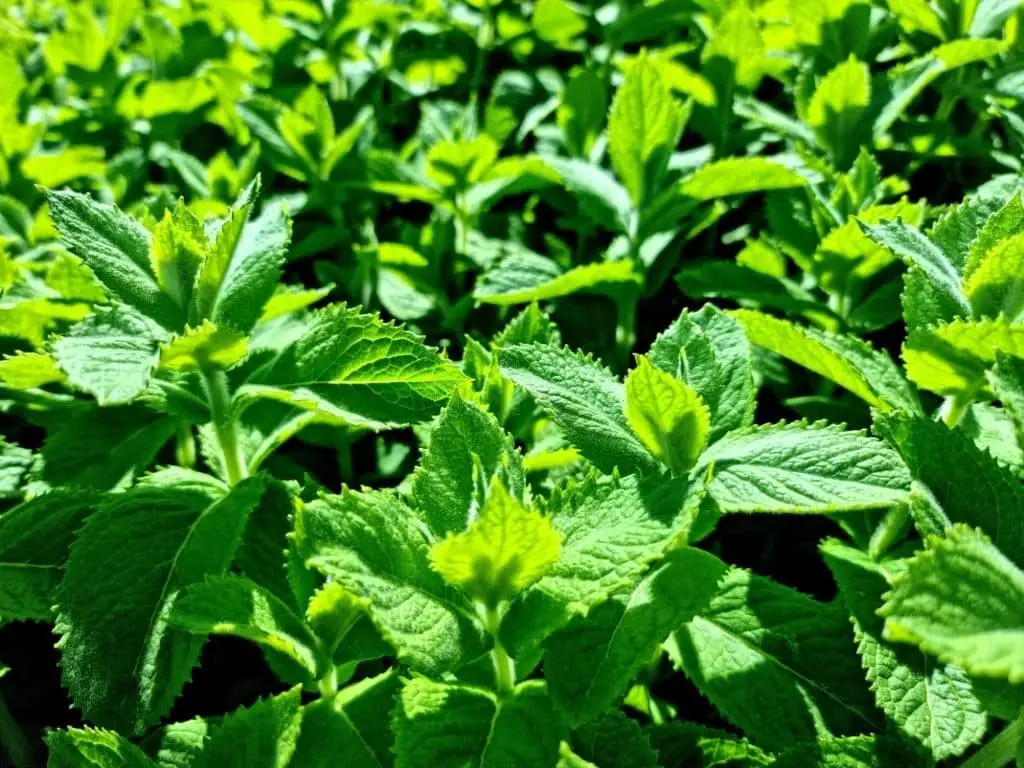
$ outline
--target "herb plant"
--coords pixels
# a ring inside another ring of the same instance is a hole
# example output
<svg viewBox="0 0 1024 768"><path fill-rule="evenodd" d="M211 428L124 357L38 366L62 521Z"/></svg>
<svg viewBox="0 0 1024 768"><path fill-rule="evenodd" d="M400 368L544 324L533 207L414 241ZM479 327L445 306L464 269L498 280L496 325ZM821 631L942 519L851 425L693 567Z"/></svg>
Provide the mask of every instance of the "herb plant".
<svg viewBox="0 0 1024 768"><path fill-rule="evenodd" d="M1024 13L1017 2L929 0L625 0L597 4L556 0L38 0L0 5L0 678L0 763L18 768L327 768L891 768L1024 766L1024 125L1020 76Z"/></svg>

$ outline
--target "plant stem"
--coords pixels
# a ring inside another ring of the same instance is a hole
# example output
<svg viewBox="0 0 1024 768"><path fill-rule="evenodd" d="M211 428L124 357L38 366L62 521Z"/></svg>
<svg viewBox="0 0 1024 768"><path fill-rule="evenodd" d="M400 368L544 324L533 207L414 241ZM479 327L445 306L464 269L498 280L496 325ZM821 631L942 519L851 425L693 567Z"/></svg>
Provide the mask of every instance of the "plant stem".
<svg viewBox="0 0 1024 768"><path fill-rule="evenodd" d="M196 460L196 447L191 425L186 420L181 420L178 425L176 439L176 460L179 465L186 468L194 468Z"/></svg>
<svg viewBox="0 0 1024 768"><path fill-rule="evenodd" d="M953 428L960 422L973 400L969 396L959 395L958 396L947 398L943 403L940 409L940 414L943 421L948 427Z"/></svg>
<svg viewBox="0 0 1024 768"><path fill-rule="evenodd" d="M1004 730L987 743L977 752L962 764L961 768L1002 768L1015 759L1024 731L1024 719L1019 718L1007 726Z"/></svg>
<svg viewBox="0 0 1024 768"><path fill-rule="evenodd" d="M617 303L616 350L616 363L624 370L629 367L629 357L636 343L636 323L637 295L632 295L621 298Z"/></svg>
<svg viewBox="0 0 1024 768"><path fill-rule="evenodd" d="M1 694L0 697L0 745L14 768L30 768L33 764L33 750L29 741L10 713Z"/></svg>
<svg viewBox="0 0 1024 768"><path fill-rule="evenodd" d="M515 685L515 678L514 663L503 646L499 638L499 632L501 621L501 614L497 607L487 607L484 611L484 618L485 628L492 637L494 645L492 655L495 671L496 690L499 696L503 698L512 693Z"/></svg>
<svg viewBox="0 0 1024 768"><path fill-rule="evenodd" d="M330 698L336 695L338 691L338 682L337 669L332 662L327 673L320 679L318 684L321 696L325 698Z"/></svg>
<svg viewBox="0 0 1024 768"><path fill-rule="evenodd" d="M248 476L248 470L241 450L236 419L231 408L231 400L226 373L219 370L203 369L201 373L211 414L211 419L220 449L228 484L233 487Z"/></svg>

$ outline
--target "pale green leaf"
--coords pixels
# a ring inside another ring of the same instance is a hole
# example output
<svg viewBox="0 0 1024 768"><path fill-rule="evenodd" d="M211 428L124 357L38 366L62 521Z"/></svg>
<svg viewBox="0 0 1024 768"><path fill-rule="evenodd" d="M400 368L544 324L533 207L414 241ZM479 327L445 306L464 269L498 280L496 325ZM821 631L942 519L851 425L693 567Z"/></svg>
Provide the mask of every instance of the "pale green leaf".
<svg viewBox="0 0 1024 768"><path fill-rule="evenodd" d="M140 749L113 731L90 728L81 729L71 728L49 732L46 738L49 753L48 768L156 768L157 764L153 761Z"/></svg>
<svg viewBox="0 0 1024 768"><path fill-rule="evenodd" d="M868 66L851 55L848 59L829 71L818 85L808 105L805 120L815 132L822 145L827 148L838 164L844 169L852 159L857 148L858 123L868 108L871 98L871 84Z"/></svg>
<svg viewBox="0 0 1024 768"><path fill-rule="evenodd" d="M59 369L64 372L70 385L93 395L100 406L126 403L135 399L147 386L158 359L159 334L157 329L144 317L125 305L95 314L73 326L68 333L52 344L52 355Z"/></svg>
<svg viewBox="0 0 1024 768"><path fill-rule="evenodd" d="M974 397L986 387L985 374L1000 355L1024 357L1024 325L1011 323L1004 317L974 321L956 320L947 324L913 330L902 348L908 377L921 388L944 395Z"/></svg>
<svg viewBox="0 0 1024 768"><path fill-rule="evenodd" d="M938 761L961 754L983 737L986 729L985 710L971 689L971 683L964 671L952 665L937 664L915 650L887 643L882 636L884 622L876 613L889 586L888 575L881 566L859 551L834 540L822 544L821 550L839 586L845 603L851 613L860 656L879 706L906 737L926 750Z"/></svg>
<svg viewBox="0 0 1024 768"><path fill-rule="evenodd" d="M478 278L473 293L475 300L486 304L509 305L548 300L577 293L614 294L624 292L635 292L639 290L642 279L632 262L627 260L597 262L573 267L565 272L551 259L526 251L518 251L511 254Z"/></svg>
<svg viewBox="0 0 1024 768"><path fill-rule="evenodd" d="M94 202L87 196L68 191L47 193L50 213L66 247L86 263L113 296L168 328L177 327L183 318L172 298L162 291L152 270L150 258L150 236L139 223L115 207Z"/></svg>
<svg viewBox="0 0 1024 768"><path fill-rule="evenodd" d="M876 419L876 430L897 448L915 480L927 488L948 520L981 528L993 539L1002 552L1020 565L1024 565L1024 487L1013 473L979 448L963 430L948 428L940 422L899 414L886 414Z"/></svg>
<svg viewBox="0 0 1024 768"><path fill-rule="evenodd" d="M14 389L28 389L41 387L49 384L62 382L65 378L65 374L60 370L52 356L43 353L33 352L18 352L0 360L0 380L5 385Z"/></svg>
<svg viewBox="0 0 1024 768"><path fill-rule="evenodd" d="M655 193L666 168L670 156L678 143L686 118L686 112L670 92L663 81L659 68L642 53L628 69L612 103L608 122L609 152L615 173L628 191L635 208L642 208Z"/></svg>
<svg viewBox="0 0 1024 768"><path fill-rule="evenodd" d="M799 325L750 310L739 310L731 313L743 326L750 341L815 372L838 384L874 407L884 411L899 408L920 413L920 406L916 394L887 354L877 351L864 342L851 336L842 336Z"/></svg>
<svg viewBox="0 0 1024 768"><path fill-rule="evenodd" d="M905 571L896 581L880 613L885 619L885 637L893 642L913 643L944 661L961 667L972 675L1006 679L1012 684L1024 681L1024 573L996 548L986 536L965 526L957 526L942 537L929 537L927 548L910 560Z"/></svg>
<svg viewBox="0 0 1024 768"><path fill-rule="evenodd" d="M978 261L976 267L965 282L964 289L976 316L996 317L1003 314L1011 321L1018 320L1024 307L1024 234L1018 234L1001 241L987 251Z"/></svg>
<svg viewBox="0 0 1024 768"><path fill-rule="evenodd" d="M586 22L566 0L540 0L534 7L531 22L532 28L540 39L555 44L566 45L579 35L586 30Z"/></svg>
<svg viewBox="0 0 1024 768"><path fill-rule="evenodd" d="M397 650L400 661L430 674L455 669L482 653L484 640L471 602L457 590L446 586L441 577L430 569L429 550L431 542L425 526L412 511L391 494L381 491L356 492L347 490L338 496L326 496L302 507L296 522L296 537L300 552L310 565L356 595L367 600L369 615L386 640Z"/></svg>
<svg viewBox="0 0 1024 768"><path fill-rule="evenodd" d="M562 429L570 443L599 468L609 472L616 468L626 473L650 471L658 467L655 459L629 428L624 409L624 392L622 384L609 372L592 359L576 354L568 349L538 344L508 346L499 351L499 363L502 374L532 395Z"/></svg>
<svg viewBox="0 0 1024 768"><path fill-rule="evenodd" d="M259 398L276 399L317 413L326 419L378 429L428 420L438 412L453 390L466 379L459 369L403 327L385 322L375 315L366 315L340 304L313 313L304 333L239 390L238 397L244 402Z"/></svg>
<svg viewBox="0 0 1024 768"><path fill-rule="evenodd" d="M703 167L681 183L680 191L684 196L704 201L727 196L799 187L805 186L805 180L792 169L767 157L735 157L715 161Z"/></svg>
<svg viewBox="0 0 1024 768"><path fill-rule="evenodd" d="M739 322L711 305L707 305L696 312L685 312L655 339L647 356L655 367L685 381L696 390L711 412L711 430L708 439L712 442L728 432L752 424L755 394L752 370L750 343Z"/></svg>
<svg viewBox="0 0 1024 768"><path fill-rule="evenodd" d="M560 537L548 518L529 508L509 493L499 479L495 478L490 487L485 504L467 531L460 533L449 533L446 538L433 545L430 552L431 567L441 575L447 583L459 587L476 601L493 606L511 599L541 578L559 557Z"/></svg>
<svg viewBox="0 0 1024 768"><path fill-rule="evenodd" d="M796 422L760 426L734 432L714 444L703 454L695 472L706 468L711 478L710 493L724 512L821 513L883 508L907 499L912 478L895 452L881 441L862 432L846 431L839 425Z"/></svg>
<svg viewBox="0 0 1024 768"><path fill-rule="evenodd" d="M161 345L159 364L159 368L179 372L223 370L231 367L245 357L248 349L246 338L229 326L216 326L208 320L196 327L187 327L184 333Z"/></svg>
<svg viewBox="0 0 1024 768"><path fill-rule="evenodd" d="M495 473L500 473L513 497L523 497L524 485L522 459L511 436L503 432L496 419L484 409L456 393L445 407L430 434L429 442L412 478L412 492L416 507L436 535L464 531L478 512L477 465L482 470L487 486Z"/></svg>
<svg viewBox="0 0 1024 768"><path fill-rule="evenodd" d="M654 367L645 356L637 356L637 365L627 376L625 382L625 411L629 425L651 453L676 473L683 473L694 464L707 443L710 429L710 412L696 391L678 378Z"/></svg>

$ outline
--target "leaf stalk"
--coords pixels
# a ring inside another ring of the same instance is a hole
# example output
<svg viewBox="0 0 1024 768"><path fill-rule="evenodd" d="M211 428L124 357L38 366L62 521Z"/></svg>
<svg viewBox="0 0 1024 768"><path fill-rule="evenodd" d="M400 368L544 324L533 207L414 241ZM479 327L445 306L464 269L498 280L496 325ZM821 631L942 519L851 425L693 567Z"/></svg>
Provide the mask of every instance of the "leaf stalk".
<svg viewBox="0 0 1024 768"><path fill-rule="evenodd" d="M219 370L203 369L201 373L211 414L211 418L218 444L228 485L232 487L236 485L249 475L248 468L241 450L236 419L231 407L231 399L226 372Z"/></svg>

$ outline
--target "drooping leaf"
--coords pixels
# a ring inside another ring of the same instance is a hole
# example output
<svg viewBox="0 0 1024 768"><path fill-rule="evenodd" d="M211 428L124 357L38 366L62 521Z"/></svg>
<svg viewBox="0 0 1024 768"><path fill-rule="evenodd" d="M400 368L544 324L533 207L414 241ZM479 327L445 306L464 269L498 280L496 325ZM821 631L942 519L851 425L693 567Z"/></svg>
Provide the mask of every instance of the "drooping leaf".
<svg viewBox="0 0 1024 768"><path fill-rule="evenodd" d="M599 262L577 266L563 272L554 261L526 251L513 253L478 279L474 289L474 298L485 304L509 305L548 300L577 293L615 294L621 292L633 292L638 290L641 279L632 263L626 260Z"/></svg>

